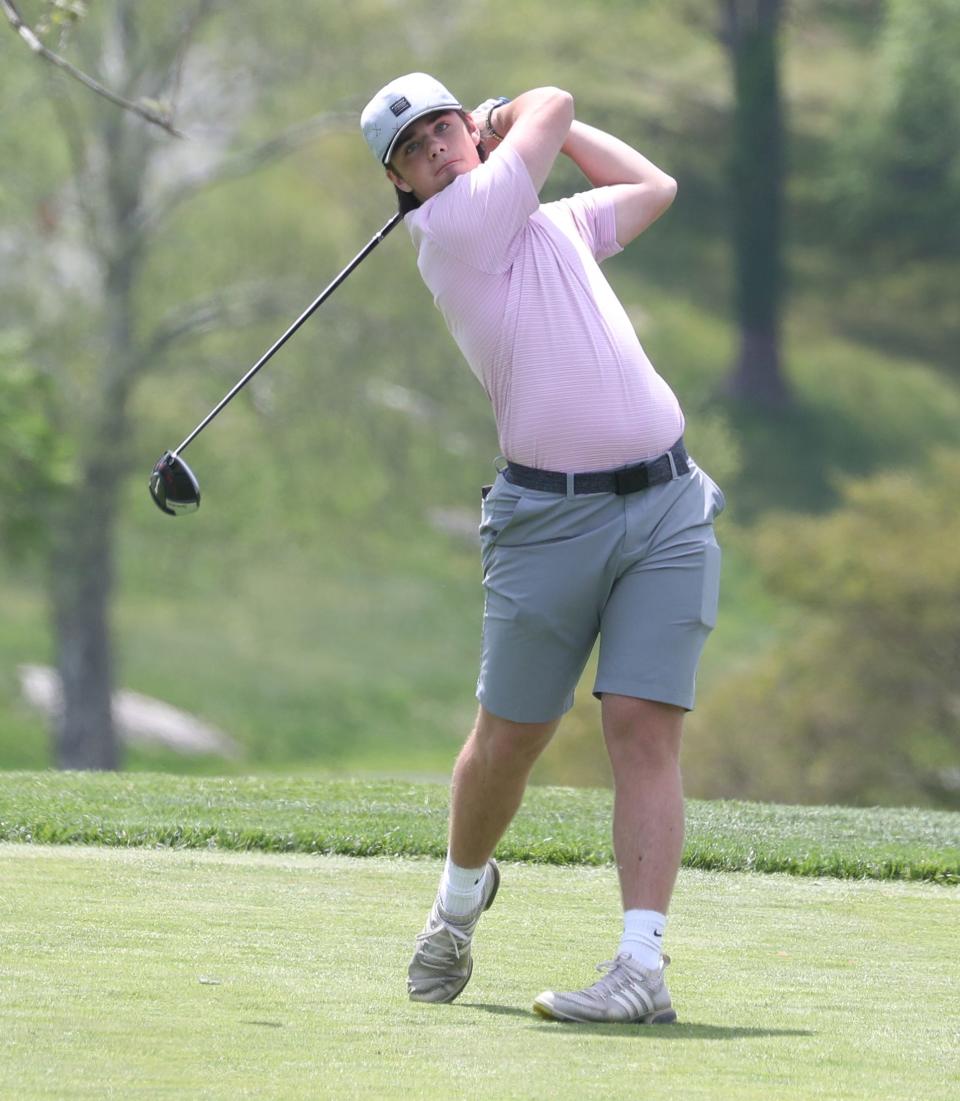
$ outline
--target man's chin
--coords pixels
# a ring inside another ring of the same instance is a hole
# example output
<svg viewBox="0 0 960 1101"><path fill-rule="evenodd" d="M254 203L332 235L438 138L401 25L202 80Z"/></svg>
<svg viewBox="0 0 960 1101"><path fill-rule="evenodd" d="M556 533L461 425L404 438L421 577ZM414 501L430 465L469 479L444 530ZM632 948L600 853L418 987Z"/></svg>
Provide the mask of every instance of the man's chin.
<svg viewBox="0 0 960 1101"><path fill-rule="evenodd" d="M461 162L456 162L443 170L434 178L432 188L429 194L423 195L417 193L417 197L423 203L446 188L456 180L459 176L468 173L474 166L468 167Z"/></svg>

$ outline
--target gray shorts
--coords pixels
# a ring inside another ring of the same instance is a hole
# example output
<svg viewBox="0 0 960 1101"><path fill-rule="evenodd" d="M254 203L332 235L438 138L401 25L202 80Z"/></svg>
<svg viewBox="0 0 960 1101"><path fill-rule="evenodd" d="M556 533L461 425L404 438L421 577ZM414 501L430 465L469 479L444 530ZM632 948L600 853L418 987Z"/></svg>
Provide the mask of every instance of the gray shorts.
<svg viewBox="0 0 960 1101"><path fill-rule="evenodd" d="M488 712L518 722L546 722L558 717L573 706L574 690L599 634L599 663L593 694L611 693L669 703L690 710L694 705L696 669L704 643L716 620L721 557L712 522L724 507L724 497L713 481L690 461L690 472L632 494L599 493L568 496L513 485L501 473L483 502L480 536L485 597L481 662L476 696Z"/></svg>

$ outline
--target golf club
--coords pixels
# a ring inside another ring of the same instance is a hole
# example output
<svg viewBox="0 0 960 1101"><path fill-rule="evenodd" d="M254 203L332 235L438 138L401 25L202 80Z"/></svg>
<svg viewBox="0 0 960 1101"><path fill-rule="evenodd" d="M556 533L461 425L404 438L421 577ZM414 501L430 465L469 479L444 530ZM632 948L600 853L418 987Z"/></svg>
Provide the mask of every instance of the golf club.
<svg viewBox="0 0 960 1101"><path fill-rule="evenodd" d="M400 222L402 216L399 212L392 216L355 257L334 279L210 412L174 450L164 452L153 468L149 482L151 496L162 512L173 516L196 511L200 502L200 488L197 478L181 456L183 451L272 357L361 262Z"/></svg>

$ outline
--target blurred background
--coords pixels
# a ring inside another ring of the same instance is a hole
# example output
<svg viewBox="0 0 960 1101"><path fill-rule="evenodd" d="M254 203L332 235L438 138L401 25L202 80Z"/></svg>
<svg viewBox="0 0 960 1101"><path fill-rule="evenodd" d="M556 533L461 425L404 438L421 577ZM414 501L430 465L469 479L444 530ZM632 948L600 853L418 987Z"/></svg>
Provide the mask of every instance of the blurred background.
<svg viewBox="0 0 960 1101"><path fill-rule="evenodd" d="M480 490L498 450L489 406L421 283L405 229L387 239L187 453L205 494L196 516L165 518L148 499L147 476L161 452L176 445L390 216L394 197L357 130L361 106L391 76L426 69L472 104L549 83L573 92L579 118L624 137L680 181L671 213L605 268L649 355L685 405L689 450L725 489L728 505L717 530L725 551L721 618L704 656L683 759L691 797L960 807L960 362L960 0L608 0L562 5L536 0L330 4L19 0L0 19L0 768L89 767L201 772L445 776L472 720L482 598L476 534ZM588 668L573 711L535 773L539 783L603 785L609 781ZM166 129L85 88L17 35L17 14L55 55L171 125ZM545 199L583 187L575 167L558 162Z"/></svg>

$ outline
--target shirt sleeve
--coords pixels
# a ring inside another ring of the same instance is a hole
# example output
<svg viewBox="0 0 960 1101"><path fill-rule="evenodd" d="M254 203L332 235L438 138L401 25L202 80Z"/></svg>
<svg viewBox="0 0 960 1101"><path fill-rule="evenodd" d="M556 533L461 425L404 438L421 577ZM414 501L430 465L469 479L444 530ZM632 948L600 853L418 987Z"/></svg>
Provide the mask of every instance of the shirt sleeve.
<svg viewBox="0 0 960 1101"><path fill-rule="evenodd" d="M616 225L615 208L611 189L602 187L585 192L578 193L571 197L560 201L558 205L565 207L577 231L599 263L623 250L616 238Z"/></svg>
<svg viewBox="0 0 960 1101"><path fill-rule="evenodd" d="M539 198L524 161L510 146L504 145L494 151L486 162L456 178L451 184L412 213L408 218L411 234L417 246L424 236L461 262L491 274L501 273L511 265L520 242L520 235L531 215L539 209Z"/></svg>

